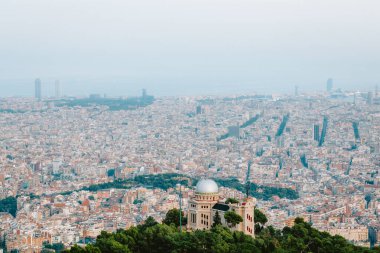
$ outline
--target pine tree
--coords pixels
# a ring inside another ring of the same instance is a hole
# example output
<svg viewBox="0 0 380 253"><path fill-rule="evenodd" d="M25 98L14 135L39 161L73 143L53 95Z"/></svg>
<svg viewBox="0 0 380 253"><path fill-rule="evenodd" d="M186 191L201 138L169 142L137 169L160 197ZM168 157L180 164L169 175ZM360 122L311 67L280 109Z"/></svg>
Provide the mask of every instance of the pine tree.
<svg viewBox="0 0 380 253"><path fill-rule="evenodd" d="M233 211L227 211L226 213L225 211L224 217L229 227L233 227L237 225L238 224L243 221L242 217L240 215Z"/></svg>
<svg viewBox="0 0 380 253"><path fill-rule="evenodd" d="M214 226L219 225L223 224L221 222L221 218L218 211L217 210L213 219L213 223L212 227L216 227Z"/></svg>

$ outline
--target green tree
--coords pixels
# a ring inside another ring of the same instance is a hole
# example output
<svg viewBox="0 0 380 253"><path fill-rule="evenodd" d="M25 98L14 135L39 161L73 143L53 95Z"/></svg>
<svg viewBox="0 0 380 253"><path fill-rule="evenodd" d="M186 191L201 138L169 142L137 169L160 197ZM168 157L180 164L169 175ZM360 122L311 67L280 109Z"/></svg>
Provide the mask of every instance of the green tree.
<svg viewBox="0 0 380 253"><path fill-rule="evenodd" d="M114 177L115 173L115 169L109 169L107 172L107 176L110 177Z"/></svg>
<svg viewBox="0 0 380 253"><path fill-rule="evenodd" d="M11 196L4 199L0 200L0 212L6 212L10 213L13 217L16 217L17 209L17 200L15 197Z"/></svg>
<svg viewBox="0 0 380 253"><path fill-rule="evenodd" d="M237 199L233 198L226 198L228 199L224 202L227 204L231 204L229 203L234 204L239 203L239 201Z"/></svg>
<svg viewBox="0 0 380 253"><path fill-rule="evenodd" d="M150 216L145 220L144 224L138 226L139 231L140 230L144 230L150 227L157 225L159 223L151 216Z"/></svg>
<svg viewBox="0 0 380 253"><path fill-rule="evenodd" d="M46 244L45 243L44 248L48 250L53 250L51 251L55 252L59 253L63 251L65 247L63 243L56 243L52 244Z"/></svg>
<svg viewBox="0 0 380 253"><path fill-rule="evenodd" d="M264 213L262 213L259 209L255 208L254 211L254 222L256 223L260 223L261 225L265 225L265 224L268 220Z"/></svg>
<svg viewBox="0 0 380 253"><path fill-rule="evenodd" d="M0 236L0 249L3 249L3 252L6 253L7 253L7 247L5 237L6 239L6 233L5 233L1 235Z"/></svg>
<svg viewBox="0 0 380 253"><path fill-rule="evenodd" d="M225 211L224 217L229 226L229 227L233 227L237 225L238 224L243 221L242 217L235 212L233 211L227 211L226 213Z"/></svg>
<svg viewBox="0 0 380 253"><path fill-rule="evenodd" d="M352 244L340 236L332 236L326 232L321 232L314 228L309 224L298 218L293 227L286 227L282 230L278 230L270 226L263 228L262 232L254 238L241 232L236 231L232 231L228 228L220 225L213 226L211 230L198 230L191 232L184 232L180 233L175 227L164 224L158 224L151 216L143 224L136 227L132 227L127 230L119 229L116 233L101 232L94 245L87 245L84 249L76 245L66 252L75 253L127 253L131 252L142 253L159 253L163 252L180 253L249 253L253 252L264 253L297 253L301 252L324 253L355 253L380 253L379 248L372 249L356 246ZM235 216L233 212L229 212L229 216Z"/></svg>
<svg viewBox="0 0 380 253"><path fill-rule="evenodd" d="M219 225L223 224L221 222L221 218L218 211L217 210L213 219L213 222L212 227L214 227L218 225Z"/></svg>
<svg viewBox="0 0 380 253"><path fill-rule="evenodd" d="M43 248L41 251L41 253L54 253L55 251L53 249L49 248Z"/></svg>
<svg viewBox="0 0 380 253"><path fill-rule="evenodd" d="M268 220L264 213L262 213L259 209L255 208L254 210L254 214L255 230L255 234L259 234L263 229L265 224Z"/></svg>
<svg viewBox="0 0 380 253"><path fill-rule="evenodd" d="M86 245L85 249L86 253L101 253L100 249L97 247L91 244L87 244L89 245Z"/></svg>
<svg viewBox="0 0 380 253"><path fill-rule="evenodd" d="M158 252L156 253L165 252L169 252L172 250L173 246L172 247L173 242L172 240L173 234L177 233L177 229L171 226L169 226L165 224L157 224L155 225L147 228L142 235L141 246L141 251L144 252Z"/></svg>
<svg viewBox="0 0 380 253"><path fill-rule="evenodd" d="M70 248L71 249L65 251L65 252L74 253L84 253L86 252L85 249L84 249L76 244L74 245Z"/></svg>
<svg viewBox="0 0 380 253"><path fill-rule="evenodd" d="M175 208L173 209L172 209L167 212L165 217L163 221L164 224L169 225L173 224L177 227L181 226L180 225L180 213L179 209ZM185 225L186 223L186 219L182 210L181 213L181 219L182 225Z"/></svg>
<svg viewBox="0 0 380 253"><path fill-rule="evenodd" d="M122 253L130 253L131 251L128 247L127 245L124 245L118 242L112 237L107 237L109 238L97 238L95 246L102 252Z"/></svg>
<svg viewBox="0 0 380 253"><path fill-rule="evenodd" d="M296 223L294 224L301 224L305 223L303 218L299 217L296 217L294 222Z"/></svg>

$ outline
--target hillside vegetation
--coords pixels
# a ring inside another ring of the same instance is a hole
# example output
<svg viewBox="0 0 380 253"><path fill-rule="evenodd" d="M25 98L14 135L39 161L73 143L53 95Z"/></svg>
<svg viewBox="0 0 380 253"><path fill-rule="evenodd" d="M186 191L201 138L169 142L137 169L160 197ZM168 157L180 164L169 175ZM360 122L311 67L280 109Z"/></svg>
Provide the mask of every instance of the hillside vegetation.
<svg viewBox="0 0 380 253"><path fill-rule="evenodd" d="M102 232L98 237L95 243L82 248L76 245L66 252L69 253L88 253L93 252L100 253L126 253L130 252L143 253L164 253L168 252L177 253L181 252L186 253L228 253L246 253L250 252L265 253L269 252L284 253L292 253L309 252L322 253L326 252L337 253L346 253L355 252L370 253L380 252L379 248L371 249L355 246L350 243L341 236L332 236L325 232L321 232L311 227L312 226L298 217L293 227L286 227L281 230L277 230L271 227L263 228L255 238L248 236L241 232L232 232L227 228L220 225L213 226L212 230L199 230L192 232L179 232L178 228L174 225L159 224L151 217L146 220L144 224L129 228L128 230L119 230L115 233Z"/></svg>

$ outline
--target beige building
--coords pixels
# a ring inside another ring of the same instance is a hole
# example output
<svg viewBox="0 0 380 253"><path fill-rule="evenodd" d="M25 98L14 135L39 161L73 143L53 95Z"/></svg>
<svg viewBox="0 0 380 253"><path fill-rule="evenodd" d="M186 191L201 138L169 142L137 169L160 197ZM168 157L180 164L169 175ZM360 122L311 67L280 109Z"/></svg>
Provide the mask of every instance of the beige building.
<svg viewBox="0 0 380 253"><path fill-rule="evenodd" d="M238 203L231 204L227 204L219 200L220 199L218 187L214 180L204 179L199 181L197 185L196 184L195 196L189 200L188 209L188 219L187 230L208 229L212 228L214 217L218 211L223 225L228 225L224 218L224 214L229 211L235 212L242 217L243 221L233 227L229 226L233 231L241 231L248 235L254 237L254 208L256 203L256 199L249 197L244 199Z"/></svg>
<svg viewBox="0 0 380 253"><path fill-rule="evenodd" d="M345 238L350 241L356 242L363 241L368 241L368 228L365 226L361 226L359 227L348 227L334 228L330 228L326 231L328 232L332 235L339 235Z"/></svg>

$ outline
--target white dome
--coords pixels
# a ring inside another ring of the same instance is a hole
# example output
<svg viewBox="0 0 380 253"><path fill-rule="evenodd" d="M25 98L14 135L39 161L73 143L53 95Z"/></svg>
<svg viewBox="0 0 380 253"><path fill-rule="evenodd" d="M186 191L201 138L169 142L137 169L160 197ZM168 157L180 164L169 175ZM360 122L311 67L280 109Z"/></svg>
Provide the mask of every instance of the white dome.
<svg viewBox="0 0 380 253"><path fill-rule="evenodd" d="M196 186L196 193L218 193L218 187L215 181L214 181L210 179L203 179L199 181Z"/></svg>

